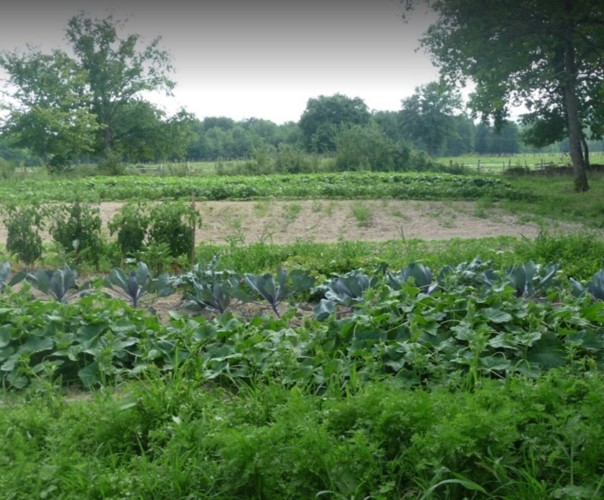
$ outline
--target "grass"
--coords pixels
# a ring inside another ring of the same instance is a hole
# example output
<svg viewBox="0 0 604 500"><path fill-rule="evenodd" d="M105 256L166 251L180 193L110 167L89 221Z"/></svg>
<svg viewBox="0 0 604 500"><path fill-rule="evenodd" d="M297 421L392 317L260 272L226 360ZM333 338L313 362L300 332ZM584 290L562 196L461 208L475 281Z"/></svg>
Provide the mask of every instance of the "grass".
<svg viewBox="0 0 604 500"><path fill-rule="evenodd" d="M521 200L502 200L499 205L514 214L530 214L534 217L579 223L591 228L600 229L604 228L604 174L591 174L589 180L591 189L585 193L576 193L573 189L572 179L568 177L527 177L523 176L510 179L516 188L529 190L536 195L536 200L530 202Z"/></svg>
<svg viewBox="0 0 604 500"><path fill-rule="evenodd" d="M301 213L303 209L302 205L298 203L290 203L283 206L282 216L288 223L294 221L298 218Z"/></svg>
<svg viewBox="0 0 604 500"><path fill-rule="evenodd" d="M306 394L302 387L287 388L279 383L241 386L237 392L202 386L183 372L170 379L159 376L75 398L61 395L53 388L39 384L20 396L5 395L0 410L0 488L5 498L183 498L187 497L224 498L419 498L431 491L440 498L461 498L471 494L471 485L478 485L486 498L530 498L563 497L581 492L581 498L597 498L602 491L601 466L604 456L601 411L604 406L604 382L598 374L587 377L565 370L556 370L536 381L518 378L506 381L484 380L473 392L438 389L405 391L384 381L352 386L347 394L340 393L339 383L325 395ZM569 416L570 408L576 408L576 417Z"/></svg>
<svg viewBox="0 0 604 500"><path fill-rule="evenodd" d="M366 204L362 202L354 202L351 206L351 212L357 223L358 227L368 227L371 223L372 216L372 212L370 208Z"/></svg>
<svg viewBox="0 0 604 500"><path fill-rule="evenodd" d="M566 166L571 164L570 154L566 153L526 153L510 155L466 155L450 157L439 157L434 160L441 165L448 166L456 165L462 166L485 173L501 174L507 169L515 167L535 169L545 165L559 165ZM604 152L592 152L590 155L590 161L594 164L604 163Z"/></svg>

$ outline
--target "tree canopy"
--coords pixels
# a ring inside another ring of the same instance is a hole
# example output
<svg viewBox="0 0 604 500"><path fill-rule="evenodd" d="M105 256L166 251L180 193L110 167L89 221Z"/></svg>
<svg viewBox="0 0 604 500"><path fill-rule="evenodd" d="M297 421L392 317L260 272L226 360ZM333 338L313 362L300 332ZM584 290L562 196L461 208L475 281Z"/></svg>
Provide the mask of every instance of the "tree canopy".
<svg viewBox="0 0 604 500"><path fill-rule="evenodd" d="M31 48L25 53L16 52L0 54L0 66L6 69L9 75L9 83L15 90L10 101L2 105L10 113L3 130L11 135L15 145L28 148L42 159L51 168L59 169L82 153L92 151L94 144L94 136L100 127L90 107L91 103L86 90L86 73L73 62L64 52L57 50L50 54L44 54Z"/></svg>
<svg viewBox="0 0 604 500"><path fill-rule="evenodd" d="M604 4L599 0L511 0L503 2L496 0L436 0L428 2L439 17L422 38L421 45L429 51L441 71L442 79L457 83L470 79L476 86L469 103L472 109L486 119L492 118L498 126L509 114L511 104L523 104L530 110L525 124L537 128L533 134L543 143L554 142L563 134L568 137L576 190L584 191L589 188L586 174L587 152L584 131L587 126L597 133L601 132L603 109L601 102L604 84Z"/></svg>
<svg viewBox="0 0 604 500"><path fill-rule="evenodd" d="M447 137L451 136L456 124L453 115L461 109L461 97L454 87L450 87L438 82L431 82L425 85L416 88L414 94L402 101L402 108L400 116L404 133L412 140L420 144L430 156L436 156L444 145Z"/></svg>
<svg viewBox="0 0 604 500"><path fill-rule="evenodd" d="M343 125L368 125L371 116L366 104L363 100L357 97L351 98L341 94L336 94L331 96L321 96L309 99L305 110L299 122L307 150L312 152L323 153L331 153L336 151L336 137L338 132Z"/></svg>
<svg viewBox="0 0 604 500"><path fill-rule="evenodd" d="M72 53L56 49L47 55L31 48L25 53L16 51L0 53L0 66L7 70L11 98L10 103L3 106L10 111L5 130L18 139L18 144L28 147L47 160L47 164L63 164L86 152L108 157L115 147L122 152L132 143L123 141L125 131L132 130L136 122L139 132L146 117L150 118L147 129L159 123L162 113L141 98L144 91L170 91L175 84L168 76L172 69L169 54L159 47L159 37L145 46L140 46L141 38L138 34L121 35L126 23L110 16L104 19L93 19L83 12L67 21L66 38ZM142 152L140 141L133 147ZM136 151L126 151L126 156L132 156Z"/></svg>

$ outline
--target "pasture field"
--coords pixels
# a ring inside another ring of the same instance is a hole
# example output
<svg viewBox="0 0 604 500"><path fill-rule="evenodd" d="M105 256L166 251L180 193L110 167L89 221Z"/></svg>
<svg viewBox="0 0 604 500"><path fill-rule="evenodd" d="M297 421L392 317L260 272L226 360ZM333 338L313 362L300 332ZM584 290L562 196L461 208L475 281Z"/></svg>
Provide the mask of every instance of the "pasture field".
<svg viewBox="0 0 604 500"><path fill-rule="evenodd" d="M525 168L530 170L534 170L554 165L557 166L569 166L572 164L569 153L543 153L526 153L507 155L465 155L450 157L440 157L435 159L436 162L444 166L460 166L475 170L480 173L500 174L514 168ZM590 162L593 164L604 164L604 152L598 151L590 153Z"/></svg>
<svg viewBox="0 0 604 500"><path fill-rule="evenodd" d="M426 174L358 174L203 178L129 176L8 182L0 187L1 199L16 206L49 205L81 199L81 203L160 201L247 203L245 219L227 229L222 239L196 241L194 262L186 255L171 260L150 252L122 256L105 241L106 261L93 267L77 251L65 252L46 240L47 255L26 268L13 256L0 251L0 489L4 498L328 498L333 499L474 498L601 498L604 493L604 264L602 177L592 176L590 193L572 194L572 180ZM477 226L504 213L538 225L537 233L529 235L429 239L405 236L363 242L382 210L405 223L405 208L413 205L428 218L441 219L454 207L464 206ZM299 230L280 242L245 240L245 223L277 213L280 223L292 227L312 213L326 219L335 215L344 202L352 238L328 242L309 238ZM202 213L202 229L221 208Z"/></svg>

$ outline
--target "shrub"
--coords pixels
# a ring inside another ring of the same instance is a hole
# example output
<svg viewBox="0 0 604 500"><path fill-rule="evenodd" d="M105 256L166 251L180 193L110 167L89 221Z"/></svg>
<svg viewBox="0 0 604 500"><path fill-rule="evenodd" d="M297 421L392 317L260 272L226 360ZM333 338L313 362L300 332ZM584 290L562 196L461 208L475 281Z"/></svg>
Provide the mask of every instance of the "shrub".
<svg viewBox="0 0 604 500"><path fill-rule="evenodd" d="M52 238L67 252L75 255L78 262L85 258L98 265L103 243L101 236L101 226L100 209L87 203L77 201L72 204L59 206L54 212L54 221L50 230Z"/></svg>
<svg viewBox="0 0 604 500"><path fill-rule="evenodd" d="M173 258L182 255L192 256L194 250L195 228L201 225L201 219L199 214L192 206L179 202L177 203L156 205L151 209L149 217L149 230L148 235L150 244L159 243L166 243L169 247Z"/></svg>
<svg viewBox="0 0 604 500"><path fill-rule="evenodd" d="M40 207L36 205L30 205L28 206L7 206L3 208L4 222L7 228L7 235L6 250L17 257L28 266L30 266L43 255L43 242L39 232L44 228L44 214Z"/></svg>
<svg viewBox="0 0 604 500"><path fill-rule="evenodd" d="M16 169L14 163L8 161L0 157L0 179L9 179L13 177L15 173Z"/></svg>
<svg viewBox="0 0 604 500"><path fill-rule="evenodd" d="M103 160L99 162L98 167L99 171L104 174L114 176L120 175L124 175L126 171L126 167L121 158L118 154L114 152L110 152Z"/></svg>
<svg viewBox="0 0 604 500"><path fill-rule="evenodd" d="M292 145L286 144L280 144L278 147L275 158L275 171L281 173L307 173L316 172L318 168L318 159L316 156L305 154L304 152Z"/></svg>
<svg viewBox="0 0 604 500"><path fill-rule="evenodd" d="M377 126L364 127L356 125L344 128L337 135L336 153L334 166L336 171L385 171L422 170L426 169L426 159L412 151L410 147L403 143L393 141L381 132Z"/></svg>
<svg viewBox="0 0 604 500"><path fill-rule="evenodd" d="M141 202L126 203L111 220L108 225L111 235L117 234L117 242L122 252L126 255L130 255L141 250L144 244L150 222L149 209L147 205Z"/></svg>

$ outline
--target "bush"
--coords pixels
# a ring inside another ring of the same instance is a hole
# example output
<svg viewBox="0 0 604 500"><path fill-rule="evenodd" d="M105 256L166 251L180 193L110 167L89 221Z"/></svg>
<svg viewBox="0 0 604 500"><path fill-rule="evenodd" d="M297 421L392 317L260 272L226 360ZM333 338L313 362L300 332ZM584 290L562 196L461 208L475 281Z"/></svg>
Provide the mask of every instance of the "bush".
<svg viewBox="0 0 604 500"><path fill-rule="evenodd" d="M44 228L44 213L38 205L30 205L28 206L8 206L3 208L4 222L7 228L7 235L6 250L10 253L17 256L20 260L28 266L30 266L43 255L43 242L39 232Z"/></svg>
<svg viewBox="0 0 604 500"><path fill-rule="evenodd" d="M101 173L112 176L123 175L126 173L126 167L121 158L118 154L114 152L110 152L102 161L98 163L98 168Z"/></svg>
<svg viewBox="0 0 604 500"><path fill-rule="evenodd" d="M52 238L68 253L74 254L77 261L88 260L98 265L103 245L101 234L101 226L100 209L83 202L76 201L72 204L59 206L54 212L54 222L50 230Z"/></svg>
<svg viewBox="0 0 604 500"><path fill-rule="evenodd" d="M434 164L425 156L414 151L406 144L402 142L395 142L382 133L377 126L364 127L356 125L341 130L337 136L336 153L334 167L336 171L391 171L424 170L435 168Z"/></svg>
<svg viewBox="0 0 604 500"><path fill-rule="evenodd" d="M310 173L318 171L318 159L316 156L306 154L302 151L294 146L287 144L279 144L276 154L274 167L276 172L283 173Z"/></svg>
<svg viewBox="0 0 604 500"><path fill-rule="evenodd" d="M6 160L0 157L0 179L9 179L13 177L15 173L16 169L15 165L13 163Z"/></svg>
<svg viewBox="0 0 604 500"><path fill-rule="evenodd" d="M184 203L156 204L151 210L149 216L149 244L155 244L164 243L169 245L172 257L177 257L182 255L191 256L193 253L195 241L195 228L201 225L201 219L199 213L191 206Z"/></svg>
<svg viewBox="0 0 604 500"><path fill-rule="evenodd" d="M134 203L132 202L124 205L108 224L111 235L117 234L117 243L124 255L130 255L141 250L144 244L150 222L149 209L146 204L139 202Z"/></svg>

